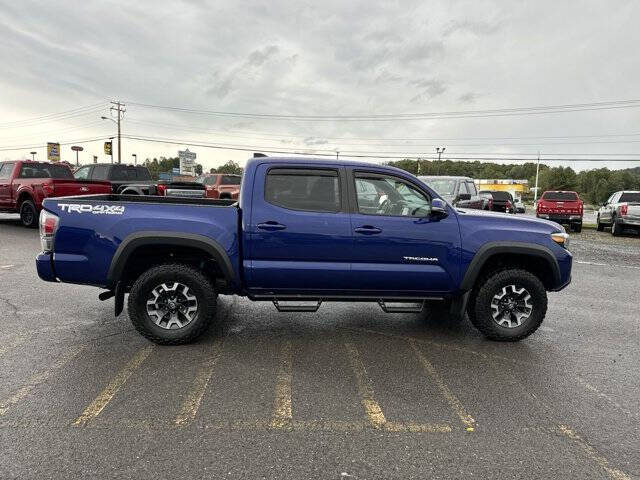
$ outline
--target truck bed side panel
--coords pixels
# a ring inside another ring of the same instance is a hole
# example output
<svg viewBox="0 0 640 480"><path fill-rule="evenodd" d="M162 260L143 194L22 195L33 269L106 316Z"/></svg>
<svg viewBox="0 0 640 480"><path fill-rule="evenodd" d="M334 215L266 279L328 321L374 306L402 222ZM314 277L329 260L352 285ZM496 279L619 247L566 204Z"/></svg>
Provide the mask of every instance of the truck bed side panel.
<svg viewBox="0 0 640 480"><path fill-rule="evenodd" d="M54 257L56 276L63 282L87 284L105 287L111 262L118 247L130 234L144 232L167 232L179 234L185 232L206 237L218 243L227 254L235 274L235 278L239 278L238 273L238 209L234 207L205 205L142 203L121 201L117 202L77 197L71 198L45 200L44 208L60 217L60 226L55 236ZM121 213L69 212L69 207L63 207L64 204L123 207Z"/></svg>

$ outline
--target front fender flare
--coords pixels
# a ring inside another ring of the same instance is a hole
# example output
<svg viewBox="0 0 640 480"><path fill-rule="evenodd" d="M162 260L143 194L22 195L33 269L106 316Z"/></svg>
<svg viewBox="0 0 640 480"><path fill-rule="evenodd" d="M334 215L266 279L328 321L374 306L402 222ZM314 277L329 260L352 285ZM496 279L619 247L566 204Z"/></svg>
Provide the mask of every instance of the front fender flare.
<svg viewBox="0 0 640 480"><path fill-rule="evenodd" d="M465 273L460 288L461 291L467 291L472 289L485 263L493 256L503 254L518 254L537 257L542 261L546 263L551 270L554 285L561 285L561 272L557 258L550 249L542 245L519 242L504 242L490 242L484 245L476 252Z"/></svg>

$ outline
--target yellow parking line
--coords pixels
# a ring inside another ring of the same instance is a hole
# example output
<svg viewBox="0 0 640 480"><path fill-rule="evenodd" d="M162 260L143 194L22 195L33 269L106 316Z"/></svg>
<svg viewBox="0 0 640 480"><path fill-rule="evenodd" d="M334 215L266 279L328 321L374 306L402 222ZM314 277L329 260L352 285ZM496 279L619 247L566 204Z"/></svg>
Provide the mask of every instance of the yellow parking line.
<svg viewBox="0 0 640 480"><path fill-rule="evenodd" d="M358 392L360 396L361 402L371 426L377 429L382 429L387 422L380 406L375 399L373 388L367 375L365 367L355 346L351 343L347 342L345 346L348 354L352 369L356 377Z"/></svg>
<svg viewBox="0 0 640 480"><path fill-rule="evenodd" d="M594 462L606 471L610 478L614 480L629 480L632 478L621 470L610 467L609 462L602 456L591 446L587 443L576 433L568 426L564 425L559 425L558 428L561 433L568 438L581 447L589 459Z"/></svg>
<svg viewBox="0 0 640 480"><path fill-rule="evenodd" d="M173 423L178 426L185 426L189 424L194 420L209 382L213 374L214 368L222 352L222 341L215 341L212 346L208 359L198 372L192 386L183 403L179 413Z"/></svg>
<svg viewBox="0 0 640 480"><path fill-rule="evenodd" d="M419 349L416 344L416 340L410 339L408 341L418 358L423 368L435 382L440 392L445 398L451 407L458 416L465 427L466 430L470 432L475 430L475 420L466 411L462 404L449 388L433 366Z"/></svg>
<svg viewBox="0 0 640 480"><path fill-rule="evenodd" d="M282 345L280 357L280 365L277 380L275 396L274 409L270 426L273 428L284 428L291 425L292 417L292 402L291 398L292 372L292 348L291 341L287 340Z"/></svg>
<svg viewBox="0 0 640 480"><path fill-rule="evenodd" d="M45 381L55 372L66 365L82 351L84 347L83 346L72 349L68 354L62 356L46 370L37 374L30 378L27 384L21 387L10 395L8 398L0 403L0 416L5 415L10 408L29 395L32 390Z"/></svg>
<svg viewBox="0 0 640 480"><path fill-rule="evenodd" d="M76 426L81 426L85 425L90 421L98 416L128 379L131 375L149 355L154 349L155 345L148 345L137 352L123 367L116 376L96 398L72 424Z"/></svg>

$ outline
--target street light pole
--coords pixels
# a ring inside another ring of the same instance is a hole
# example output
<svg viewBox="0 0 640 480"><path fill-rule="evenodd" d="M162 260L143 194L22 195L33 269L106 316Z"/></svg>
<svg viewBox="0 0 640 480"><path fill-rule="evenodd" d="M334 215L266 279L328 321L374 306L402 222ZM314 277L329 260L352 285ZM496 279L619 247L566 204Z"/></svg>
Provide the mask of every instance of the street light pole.
<svg viewBox="0 0 640 480"><path fill-rule="evenodd" d="M133 153L135 154L132 154L132 157L134 157L134 165L137 165L137 154Z"/></svg>
<svg viewBox="0 0 640 480"><path fill-rule="evenodd" d="M538 189L539 169L540 159L540 152L538 152L537 164L536 169L535 192L534 190L534 202L536 202L537 201Z"/></svg>
<svg viewBox="0 0 640 480"><path fill-rule="evenodd" d="M116 107L110 107L111 112L115 111L117 115L117 120L104 116L101 117L101 119L113 121L117 126L118 150L118 163L121 164L121 120L123 115L126 110L123 108L124 104L119 101L114 102L110 102ZM111 155L113 159L113 154L111 154Z"/></svg>
<svg viewBox="0 0 640 480"><path fill-rule="evenodd" d="M438 156L438 162L439 160L440 162L442 153L444 152L446 147L436 147L436 149ZM439 174L439 164L437 168L436 174Z"/></svg>
<svg viewBox="0 0 640 480"><path fill-rule="evenodd" d="M37 152L35 151L31 151L30 153L32 156L32 161L35 161L35 156Z"/></svg>

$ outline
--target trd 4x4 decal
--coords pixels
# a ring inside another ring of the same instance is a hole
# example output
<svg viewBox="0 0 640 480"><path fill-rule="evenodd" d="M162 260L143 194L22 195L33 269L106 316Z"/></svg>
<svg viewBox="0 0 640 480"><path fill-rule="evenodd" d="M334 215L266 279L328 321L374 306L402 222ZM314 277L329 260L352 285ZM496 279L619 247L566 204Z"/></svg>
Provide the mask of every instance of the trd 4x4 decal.
<svg viewBox="0 0 640 480"><path fill-rule="evenodd" d="M94 214L117 215L122 215L125 210L125 206L117 205L101 205L79 204L63 204L61 203L57 205L63 211L70 213L90 213Z"/></svg>

